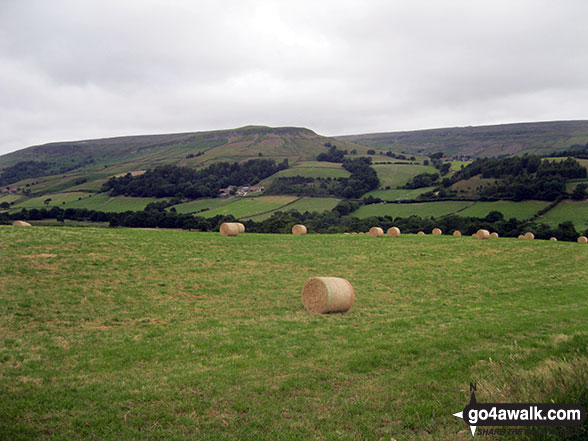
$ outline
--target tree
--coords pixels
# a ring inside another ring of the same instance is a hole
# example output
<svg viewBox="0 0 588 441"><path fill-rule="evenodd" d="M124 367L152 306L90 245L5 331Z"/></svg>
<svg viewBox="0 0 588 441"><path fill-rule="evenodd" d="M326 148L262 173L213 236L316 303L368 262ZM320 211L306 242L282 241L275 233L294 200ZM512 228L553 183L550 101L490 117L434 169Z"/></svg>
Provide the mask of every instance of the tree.
<svg viewBox="0 0 588 441"><path fill-rule="evenodd" d="M584 183L580 183L582 184L577 185L573 192L572 193L572 199L577 200L583 200L587 198L588 197L587 188L588 190L588 185Z"/></svg>

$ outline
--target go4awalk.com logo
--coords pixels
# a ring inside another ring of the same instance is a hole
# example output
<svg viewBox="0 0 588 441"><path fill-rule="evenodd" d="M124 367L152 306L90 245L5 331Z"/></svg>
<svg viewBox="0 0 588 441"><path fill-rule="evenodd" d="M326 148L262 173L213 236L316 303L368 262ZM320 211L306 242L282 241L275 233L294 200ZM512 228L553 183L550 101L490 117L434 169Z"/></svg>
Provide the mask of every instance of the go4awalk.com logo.
<svg viewBox="0 0 588 441"><path fill-rule="evenodd" d="M469 426L473 437L476 433L477 427L482 426L563 426L572 427L582 425L586 417L586 410L580 404L538 403L478 403L475 396L476 385L471 383L470 388L471 395L469 404L460 412L452 414L456 417L462 418Z"/></svg>

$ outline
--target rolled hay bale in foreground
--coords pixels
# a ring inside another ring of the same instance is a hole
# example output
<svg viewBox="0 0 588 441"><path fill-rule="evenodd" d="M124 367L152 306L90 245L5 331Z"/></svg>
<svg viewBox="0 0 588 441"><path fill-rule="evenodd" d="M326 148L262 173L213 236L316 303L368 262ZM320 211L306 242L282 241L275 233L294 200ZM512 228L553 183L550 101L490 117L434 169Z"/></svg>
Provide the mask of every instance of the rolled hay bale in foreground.
<svg viewBox="0 0 588 441"><path fill-rule="evenodd" d="M534 235L532 232L527 232L524 234L524 238L527 239L534 239L535 236Z"/></svg>
<svg viewBox="0 0 588 441"><path fill-rule="evenodd" d="M442 235L442 230L438 228L434 228L432 231L432 234L435 235Z"/></svg>
<svg viewBox="0 0 588 441"><path fill-rule="evenodd" d="M351 308L354 298L354 293L352 285L346 279L334 277L312 277L307 280L303 287L302 296L303 303L306 309L312 313L319 313L346 312Z"/></svg>
<svg viewBox="0 0 588 441"><path fill-rule="evenodd" d="M520 239L526 238L525 237L525 236L521 234L517 237Z"/></svg>
<svg viewBox="0 0 588 441"><path fill-rule="evenodd" d="M416 234L419 235L424 235L426 234L422 231L420 231Z"/></svg>
<svg viewBox="0 0 588 441"><path fill-rule="evenodd" d="M490 238L498 238L499 236L499 234L497 232L493 232L490 234Z"/></svg>
<svg viewBox="0 0 588 441"><path fill-rule="evenodd" d="M368 233L371 237L382 237L384 234L383 229L379 227L371 227Z"/></svg>
<svg viewBox="0 0 588 441"><path fill-rule="evenodd" d="M243 223L236 223L236 226L237 224L239 230L238 233L244 233L245 231L245 227Z"/></svg>
<svg viewBox="0 0 588 441"><path fill-rule="evenodd" d="M295 235L306 235L307 233L307 229L305 225L299 224L297 224L292 227L292 234Z"/></svg>
<svg viewBox="0 0 588 441"><path fill-rule="evenodd" d="M25 227L29 227L32 226L31 224L26 222L18 220L13 222L13 226Z"/></svg>
<svg viewBox="0 0 588 441"><path fill-rule="evenodd" d="M476 233L476 237L479 239L486 239L490 238L490 233L488 230L484 229L479 229Z"/></svg>
<svg viewBox="0 0 588 441"><path fill-rule="evenodd" d="M221 236L237 236L239 232L239 228L237 224L235 223L228 223L224 222L226 223L221 224L220 231Z"/></svg>
<svg viewBox="0 0 588 441"><path fill-rule="evenodd" d="M457 237L461 236L461 232L458 230L456 230L452 233L454 234L452 235Z"/></svg>
<svg viewBox="0 0 588 441"><path fill-rule="evenodd" d="M553 237L552 237L548 240L553 241L557 241L557 238Z"/></svg>
<svg viewBox="0 0 588 441"><path fill-rule="evenodd" d="M470 236L475 237L477 237L477 235L478 234L474 233Z"/></svg>
<svg viewBox="0 0 588 441"><path fill-rule="evenodd" d="M577 243L588 243L588 238L585 236L582 236L578 237L577 241L579 242Z"/></svg>
<svg viewBox="0 0 588 441"><path fill-rule="evenodd" d="M397 227L390 227L387 231L387 236L392 237L399 237L401 233L400 229Z"/></svg>

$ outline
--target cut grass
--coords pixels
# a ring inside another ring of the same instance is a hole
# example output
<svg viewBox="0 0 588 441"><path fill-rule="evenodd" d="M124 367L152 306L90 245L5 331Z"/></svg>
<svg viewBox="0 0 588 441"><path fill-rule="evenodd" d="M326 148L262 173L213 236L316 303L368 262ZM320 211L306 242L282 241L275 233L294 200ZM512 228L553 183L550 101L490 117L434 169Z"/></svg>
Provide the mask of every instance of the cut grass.
<svg viewBox="0 0 588 441"><path fill-rule="evenodd" d="M439 172L432 166L414 165L386 164L377 164L372 166L376 171L380 180L381 187L385 187L389 186L394 187L400 186L405 184L413 177L419 174L426 173L435 173Z"/></svg>
<svg viewBox="0 0 588 441"><path fill-rule="evenodd" d="M16 209L29 208L37 208L57 206L62 207L64 202L66 203L76 201L80 198L87 198L90 194L83 192L65 192L67 193L49 194L38 197L27 199L13 205L12 208ZM51 199L47 206L44 202L44 200Z"/></svg>
<svg viewBox="0 0 588 441"><path fill-rule="evenodd" d="M202 199L188 202L180 204L173 206L178 213L196 213L205 209L211 209L221 207L229 204L235 201L229 198L212 198L210 199Z"/></svg>
<svg viewBox="0 0 588 441"><path fill-rule="evenodd" d="M213 217L217 215L232 215L237 218L241 218L260 214L280 208L298 199L296 196L262 196L258 197L234 198L232 202L198 214L204 217Z"/></svg>
<svg viewBox="0 0 588 441"><path fill-rule="evenodd" d="M273 180L282 177L300 176L318 178L338 178L340 177L345 178L350 176L349 172L341 168L323 167L306 167L302 168L291 168L278 172L261 182L260 185L265 186L269 185Z"/></svg>
<svg viewBox="0 0 588 441"><path fill-rule="evenodd" d="M569 386L585 385L588 305L585 281L588 276L588 247L573 243L503 239L480 241L464 238L404 235L395 240L341 235L241 235L230 239L211 233L117 229L31 228L0 227L3 261L0 270L0 439L107 440L163 439L188 440L276 439L285 440L447 440L468 429L461 420L450 416L469 402L468 383L478 383L477 399L482 402L546 402L577 401ZM300 290L307 278L318 275L345 276L355 288L356 300L349 314L309 315L302 306Z"/></svg>
<svg viewBox="0 0 588 441"><path fill-rule="evenodd" d="M332 210L337 205L340 200L332 198L323 198L303 197L288 205L277 209L257 216L248 217L247 220L252 220L258 222L262 221L272 216L276 211L283 211L296 210L301 213L308 211L311 212L320 212Z"/></svg>
<svg viewBox="0 0 588 441"><path fill-rule="evenodd" d="M521 220L528 219L534 216L539 211L549 205L549 202L541 201L524 201L520 202L506 201L497 201L493 202L478 202L462 211L459 214L463 216L476 217L482 218L492 211L498 211L502 213L505 219L515 218Z"/></svg>
<svg viewBox="0 0 588 441"><path fill-rule="evenodd" d="M412 189L401 189L379 190L375 190L365 194L364 197L370 196L381 199L386 201L405 200L412 200L417 199L420 194L430 191L436 187L424 187L426 188Z"/></svg>
<svg viewBox="0 0 588 441"><path fill-rule="evenodd" d="M576 229L580 232L585 232L588 228L588 201L563 201L538 219L539 221L547 223L551 225L556 226L560 223L567 221L572 221Z"/></svg>
<svg viewBox="0 0 588 441"><path fill-rule="evenodd" d="M438 217L457 212L473 204L472 202L462 201L446 201L442 202L429 202L401 204L390 203L386 204L374 204L362 206L350 215L360 218L365 218L375 216L384 216L401 217L405 218L414 215L422 217Z"/></svg>

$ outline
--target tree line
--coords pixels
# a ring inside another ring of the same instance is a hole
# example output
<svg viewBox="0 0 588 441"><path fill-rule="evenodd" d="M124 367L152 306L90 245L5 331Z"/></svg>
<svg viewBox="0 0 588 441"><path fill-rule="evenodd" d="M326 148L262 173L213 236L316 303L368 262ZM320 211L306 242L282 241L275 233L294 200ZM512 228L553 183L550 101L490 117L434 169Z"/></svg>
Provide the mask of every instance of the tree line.
<svg viewBox="0 0 588 441"><path fill-rule="evenodd" d="M416 233L424 230L428 235L434 227L441 228L447 235L458 229L463 235L471 235L481 228L496 232L503 237L515 237L528 231L533 232L538 239L548 239L553 236L562 241L576 241L579 235L571 221L564 222L555 227L535 221L522 221L514 218L506 219L499 211L493 211L483 218L467 217L452 215L439 218L413 216L406 218L387 216L380 216L361 219L350 216L338 206L332 210L320 213L316 212L280 211L260 222L249 220L243 221L248 232L289 234L293 225L299 223L305 224L311 233L367 232L371 226L379 226L386 229L392 226L398 226L403 233ZM15 220L30 220L55 219L59 221L70 220L108 223L112 227L151 228L170 228L206 231L218 231L221 223L235 221L233 216L218 215L212 218L176 213L156 204L142 211L129 211L122 213L108 213L94 210L69 208L64 210L58 207L26 210L14 213L0 213L0 223L8 224ZM350 200L343 203L355 203ZM588 229L583 234L588 235Z"/></svg>

